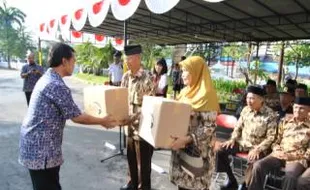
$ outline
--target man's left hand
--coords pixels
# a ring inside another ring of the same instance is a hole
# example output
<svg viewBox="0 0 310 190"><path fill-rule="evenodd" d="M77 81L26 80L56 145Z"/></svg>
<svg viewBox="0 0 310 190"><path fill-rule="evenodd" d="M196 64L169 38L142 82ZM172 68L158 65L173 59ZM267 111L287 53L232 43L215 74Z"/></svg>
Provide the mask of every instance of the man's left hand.
<svg viewBox="0 0 310 190"><path fill-rule="evenodd" d="M251 150L248 154L248 161L251 162L255 161L259 159L260 152L256 149Z"/></svg>
<svg viewBox="0 0 310 190"><path fill-rule="evenodd" d="M271 153L271 156L273 156L279 159L286 160L288 159L287 155L282 151L275 151Z"/></svg>

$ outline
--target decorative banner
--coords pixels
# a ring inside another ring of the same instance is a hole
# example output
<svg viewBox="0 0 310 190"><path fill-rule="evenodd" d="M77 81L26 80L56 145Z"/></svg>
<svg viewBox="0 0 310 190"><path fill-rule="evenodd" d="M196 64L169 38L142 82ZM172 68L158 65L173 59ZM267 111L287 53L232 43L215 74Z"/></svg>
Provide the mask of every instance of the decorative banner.
<svg viewBox="0 0 310 190"><path fill-rule="evenodd" d="M116 37L111 39L111 43L114 48L119 51L122 51L124 48L124 40L122 38Z"/></svg>
<svg viewBox="0 0 310 190"><path fill-rule="evenodd" d="M90 23L91 26L96 27L100 25L104 20L106 17L109 10L110 4L110 0L93 0L91 1L95 3L90 3L90 5L88 8L88 19Z"/></svg>
<svg viewBox="0 0 310 190"><path fill-rule="evenodd" d="M69 31L71 23L71 16L67 14L68 15L65 15L61 16L60 21L59 19L59 24L61 32L63 33L67 33L67 31Z"/></svg>
<svg viewBox="0 0 310 190"><path fill-rule="evenodd" d="M87 10L83 8L76 10L73 15L72 18L72 24L73 28L77 31L80 31L84 26L86 22L87 16Z"/></svg>
<svg viewBox="0 0 310 190"><path fill-rule="evenodd" d="M127 19L132 16L139 6L141 0L112 0L111 3L111 9L114 16L117 20L121 20L122 21Z"/></svg>
<svg viewBox="0 0 310 190"><path fill-rule="evenodd" d="M55 37L58 29L58 21L57 19L53 19L49 21L47 27L49 31L49 34L54 37Z"/></svg>
<svg viewBox="0 0 310 190"><path fill-rule="evenodd" d="M99 42L100 43L104 41L105 40L106 40L105 36L103 35L95 34L95 38L96 42Z"/></svg>
<svg viewBox="0 0 310 190"><path fill-rule="evenodd" d="M39 29L39 33L40 37L44 37L49 35L49 37L55 37L59 27L61 31L62 38L65 40L83 42L84 35L76 32L82 30L86 22L87 17L88 18L90 25L94 27L97 27L103 23L108 13L111 4L111 9L112 13L117 20L125 20L132 16L138 8L140 4L141 0L89 0L85 4L78 6L82 8L77 10L72 14L68 14L64 15L57 19L51 19L49 22L40 24ZM170 10L179 3L180 0L145 0L146 5L150 11L157 14L161 14L166 12ZM94 36L90 37L84 37L97 44L105 44L110 40L103 35ZM124 44L123 39L119 38L112 38L111 42L115 49L119 50L123 50ZM70 31L71 22L75 31Z"/></svg>
<svg viewBox="0 0 310 190"><path fill-rule="evenodd" d="M162 14L170 10L178 4L180 0L145 0L145 2L148 8L152 12L158 14Z"/></svg>
<svg viewBox="0 0 310 190"><path fill-rule="evenodd" d="M43 23L39 25L39 36L41 37L45 34L46 30L46 27L45 23Z"/></svg>
<svg viewBox="0 0 310 190"><path fill-rule="evenodd" d="M80 43L84 42L83 39L83 32L75 31L71 31L71 40L70 38L71 43Z"/></svg>
<svg viewBox="0 0 310 190"><path fill-rule="evenodd" d="M108 43L109 41L107 37L103 35L98 34L94 34L95 39L95 43L94 45L98 47L105 47Z"/></svg>

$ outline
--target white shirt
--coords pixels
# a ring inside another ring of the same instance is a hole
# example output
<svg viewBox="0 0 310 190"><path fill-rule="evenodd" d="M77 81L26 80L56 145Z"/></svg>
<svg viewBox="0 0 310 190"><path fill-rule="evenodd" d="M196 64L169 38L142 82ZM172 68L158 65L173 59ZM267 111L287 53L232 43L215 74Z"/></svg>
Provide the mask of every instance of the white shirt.
<svg viewBox="0 0 310 190"><path fill-rule="evenodd" d="M162 76L161 74L158 84L157 89L157 93L161 93L164 88L168 85L167 74L163 74Z"/></svg>
<svg viewBox="0 0 310 190"><path fill-rule="evenodd" d="M114 63L110 65L109 68L109 75L111 75L111 80L113 83L117 82L121 82L123 74L123 70L121 66L122 64L123 63L116 64Z"/></svg>

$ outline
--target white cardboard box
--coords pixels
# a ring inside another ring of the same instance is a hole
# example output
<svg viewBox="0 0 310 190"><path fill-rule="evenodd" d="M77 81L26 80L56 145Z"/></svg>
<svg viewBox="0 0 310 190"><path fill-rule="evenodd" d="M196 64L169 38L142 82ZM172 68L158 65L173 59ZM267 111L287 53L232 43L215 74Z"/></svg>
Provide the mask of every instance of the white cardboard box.
<svg viewBox="0 0 310 190"><path fill-rule="evenodd" d="M107 115L111 115L112 116L116 118L114 119L121 120L127 118L129 114L128 93L128 89L123 87L107 86L102 86L93 86L84 88L84 109L86 113L96 117L103 117Z"/></svg>
<svg viewBox="0 0 310 190"><path fill-rule="evenodd" d="M144 96L142 106L141 112L139 132L139 136L145 140L153 146L157 148L169 148L173 140L170 136L183 136L187 135L190 119L190 115L192 110L191 105L183 103L173 100L160 97Z"/></svg>

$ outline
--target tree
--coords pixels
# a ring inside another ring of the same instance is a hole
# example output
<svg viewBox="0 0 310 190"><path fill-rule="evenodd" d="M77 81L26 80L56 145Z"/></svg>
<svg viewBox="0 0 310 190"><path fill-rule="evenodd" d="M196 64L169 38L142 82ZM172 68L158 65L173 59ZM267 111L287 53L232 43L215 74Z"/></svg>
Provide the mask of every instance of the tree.
<svg viewBox="0 0 310 190"><path fill-rule="evenodd" d="M310 66L310 44L298 44L296 45L289 45L289 47L285 52L285 60L286 64L290 65L295 64L296 71L295 75L295 79L297 79L298 75L299 68L306 66Z"/></svg>
<svg viewBox="0 0 310 190"><path fill-rule="evenodd" d="M151 43L143 41L136 40L135 43L140 44L141 44L143 52L142 55L142 61L146 69L147 69L151 70L153 67L156 60L156 59L163 58L172 57L172 53L173 49L171 46L160 46L153 43Z"/></svg>
<svg viewBox="0 0 310 190"><path fill-rule="evenodd" d="M232 74L231 74L233 77L233 66L234 66L236 61L239 62L246 57L247 53L248 53L248 49L246 45L244 44L238 45L240 44L233 43L228 46L225 46L222 51L222 56L232 57ZM246 79L247 82L248 80L248 75L245 75ZM249 69L249 66L248 67ZM227 71L228 73L228 70Z"/></svg>
<svg viewBox="0 0 310 190"><path fill-rule="evenodd" d="M13 7L7 7L6 2L7 1L3 1L3 5L1 6L0 7L0 31L1 35L2 47L4 48L8 63L8 67L11 68L10 61L10 60L12 53L11 49L14 45L14 41L15 41L18 35L15 28L14 27L21 28L25 20L26 14L21 11L20 9Z"/></svg>
<svg viewBox="0 0 310 190"><path fill-rule="evenodd" d="M92 43L88 42L87 42L76 46L75 47L77 58L77 63L82 66L84 70L85 70L89 73L93 73L97 75L99 75L102 68L106 68L108 67L110 62L112 62L113 56L113 51L114 51L112 46L111 43L102 48L95 47Z"/></svg>
<svg viewBox="0 0 310 190"><path fill-rule="evenodd" d="M247 61L247 67L239 67L240 72L242 73L245 78L246 85L251 84L256 84L256 80L257 78L264 79L264 80L268 78L267 74L263 71L260 67L261 62L256 58L255 57L254 62L251 62L252 58L253 59L252 55L254 50L253 46L249 44L249 46L242 44L233 43L228 46L223 47L222 55L227 56L232 58L232 62L241 61L242 59ZM254 67L252 66L255 65Z"/></svg>
<svg viewBox="0 0 310 190"><path fill-rule="evenodd" d="M25 27L21 27L17 34L17 38L16 39L13 43L14 43L14 47L13 45L11 49L12 53L12 55L18 57L18 58L22 58L26 55L28 50L32 51L31 52L35 51L36 48L35 45L31 39L31 34L25 30Z"/></svg>

